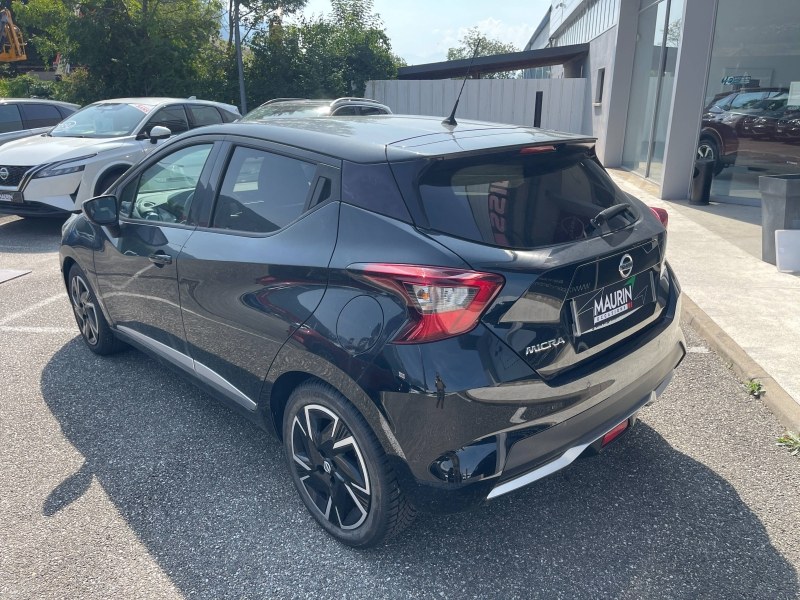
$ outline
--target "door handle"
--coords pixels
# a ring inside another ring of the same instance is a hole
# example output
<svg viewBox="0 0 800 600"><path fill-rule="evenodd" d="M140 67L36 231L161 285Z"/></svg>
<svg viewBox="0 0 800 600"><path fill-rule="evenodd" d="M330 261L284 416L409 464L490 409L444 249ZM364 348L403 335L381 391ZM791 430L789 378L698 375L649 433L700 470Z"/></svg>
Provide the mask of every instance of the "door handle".
<svg viewBox="0 0 800 600"><path fill-rule="evenodd" d="M149 260L159 267L172 263L172 258L170 255L163 253L154 253L149 256Z"/></svg>

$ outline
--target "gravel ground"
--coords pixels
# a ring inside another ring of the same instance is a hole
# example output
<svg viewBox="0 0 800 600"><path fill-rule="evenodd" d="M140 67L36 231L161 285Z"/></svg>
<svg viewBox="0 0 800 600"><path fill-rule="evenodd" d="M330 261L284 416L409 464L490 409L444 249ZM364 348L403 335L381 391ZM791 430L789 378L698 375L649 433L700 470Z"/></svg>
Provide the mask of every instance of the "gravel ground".
<svg viewBox="0 0 800 600"><path fill-rule="evenodd" d="M280 444L188 383L135 350L103 360L88 352L78 336L57 269L58 222L0 218L0 269L32 269L32 273L0 286L0 598L257 598L794 598L799 596L800 534L799 460L775 446L782 429L766 407L745 394L734 376L690 328L684 328L691 350L661 400L642 412L640 424L600 456L587 460L472 512L443 518L421 516L411 528L381 548L365 552L352 551L329 539L307 514L287 475Z"/></svg>

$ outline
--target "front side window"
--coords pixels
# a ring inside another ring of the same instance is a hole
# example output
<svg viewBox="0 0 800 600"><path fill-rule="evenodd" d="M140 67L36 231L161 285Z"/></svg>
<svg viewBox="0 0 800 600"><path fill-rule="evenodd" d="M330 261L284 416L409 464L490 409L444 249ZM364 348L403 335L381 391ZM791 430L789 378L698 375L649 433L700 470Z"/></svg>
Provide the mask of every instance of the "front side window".
<svg viewBox="0 0 800 600"><path fill-rule="evenodd" d="M12 104L0 105L0 133L5 133L17 131L23 129L20 113L17 106Z"/></svg>
<svg viewBox="0 0 800 600"><path fill-rule="evenodd" d="M363 116L378 115L387 114L385 110L376 107L372 107L362 106L360 109L360 114Z"/></svg>
<svg viewBox="0 0 800 600"><path fill-rule="evenodd" d="M131 135L150 111L151 107L144 105L135 105L124 103L98 103L81 109L59 123L50 134L55 137L73 137L102 138L121 137Z"/></svg>
<svg viewBox="0 0 800 600"><path fill-rule="evenodd" d="M316 169L316 165L293 158L251 148L237 147L231 157L214 211L213 227L247 232L268 233L283 228L301 215L307 199Z"/></svg>
<svg viewBox="0 0 800 600"><path fill-rule="evenodd" d="M159 109L148 121L143 130L149 136L153 127L158 126L166 127L174 134L182 133L188 130L188 123L185 111L182 105L177 105L173 106L169 106Z"/></svg>
<svg viewBox="0 0 800 600"><path fill-rule="evenodd" d="M730 110L739 110L752 108L765 97L762 92L755 92L753 93L746 93L738 94L733 100L730 105Z"/></svg>
<svg viewBox="0 0 800 600"><path fill-rule="evenodd" d="M163 158L143 171L140 177L129 183L120 195L121 207L120 214L127 215L129 210L131 218L168 223L187 224L189 209L202 171L212 147L210 143L186 147L176 151Z"/></svg>

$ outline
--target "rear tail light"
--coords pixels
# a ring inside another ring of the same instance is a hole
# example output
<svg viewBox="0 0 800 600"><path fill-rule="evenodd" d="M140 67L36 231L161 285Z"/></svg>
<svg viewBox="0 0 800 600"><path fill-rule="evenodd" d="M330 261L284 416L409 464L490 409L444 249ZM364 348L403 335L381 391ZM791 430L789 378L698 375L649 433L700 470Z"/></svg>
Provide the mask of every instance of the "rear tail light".
<svg viewBox="0 0 800 600"><path fill-rule="evenodd" d="M472 330L477 324L482 314L499 292L505 282L501 275L449 268L381 263L376 264L352 265L350 270L377 286L403 297L408 309L409 320L392 342L401 344L429 342L459 335Z"/></svg>
<svg viewBox="0 0 800 600"><path fill-rule="evenodd" d="M610 443L619 436L627 429L629 425L629 421L625 420L603 436L602 445L603 447Z"/></svg>
<svg viewBox="0 0 800 600"><path fill-rule="evenodd" d="M659 208L654 207L650 207L650 209L653 213L659 220L666 229L668 225L668 214L666 210Z"/></svg>

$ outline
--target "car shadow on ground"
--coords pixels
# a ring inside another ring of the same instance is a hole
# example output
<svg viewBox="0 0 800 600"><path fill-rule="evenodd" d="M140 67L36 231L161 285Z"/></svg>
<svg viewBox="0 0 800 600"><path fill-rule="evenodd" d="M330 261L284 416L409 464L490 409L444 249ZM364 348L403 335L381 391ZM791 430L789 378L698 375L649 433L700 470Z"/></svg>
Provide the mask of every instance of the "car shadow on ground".
<svg viewBox="0 0 800 600"><path fill-rule="evenodd" d="M343 547L325 535L306 512L288 477L280 443L136 350L105 359L91 355L78 337L54 354L43 373L41 386L45 401L70 441L85 458L85 464L52 491L40 510L48 517L77 501L96 478L129 526L182 593L204 597L302 596L341 597L343 582L358 582L347 590L347 597L620 597L635 598L698 597L739 598L796 597L800 590L795 569L771 544L764 527L729 483L701 463L673 449L655 430L642 423L599 457L578 461L568 469L471 512L444 517L421 516L412 527L380 548L362 552Z"/></svg>
<svg viewBox="0 0 800 600"><path fill-rule="evenodd" d="M0 214L0 247L4 253L38 253L58 251L61 235L61 228L65 222L65 218L18 218Z"/></svg>

